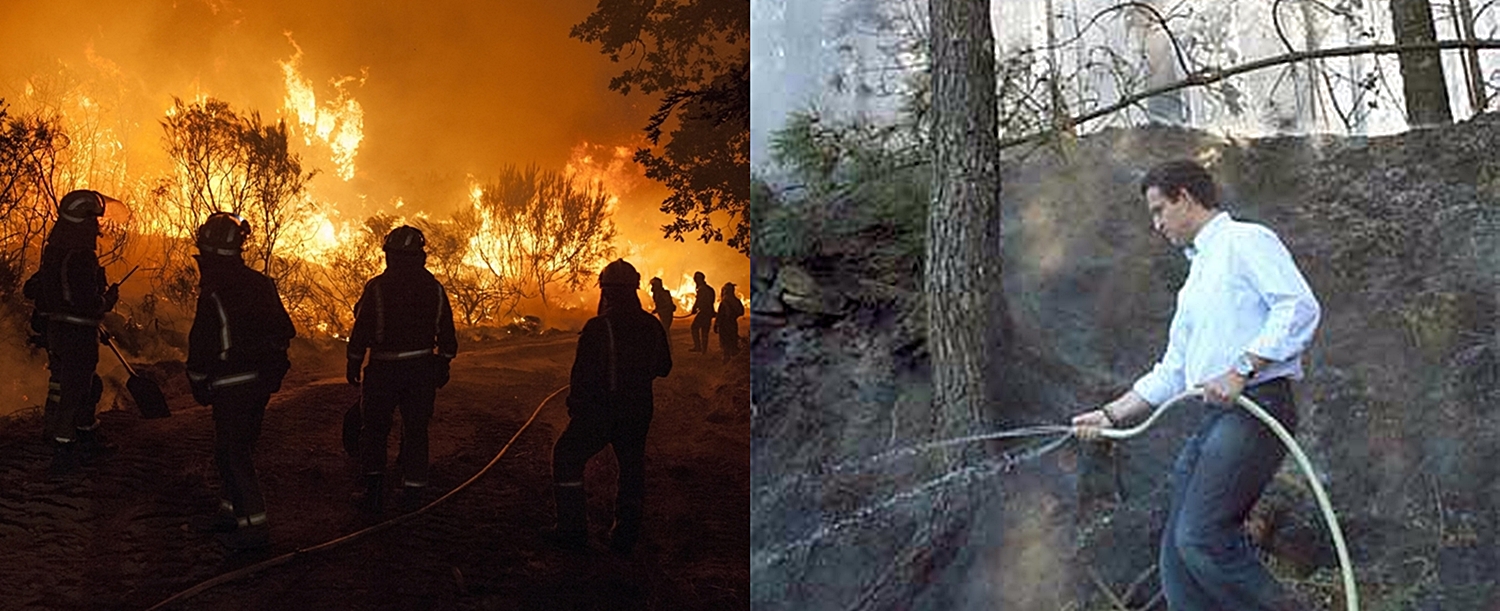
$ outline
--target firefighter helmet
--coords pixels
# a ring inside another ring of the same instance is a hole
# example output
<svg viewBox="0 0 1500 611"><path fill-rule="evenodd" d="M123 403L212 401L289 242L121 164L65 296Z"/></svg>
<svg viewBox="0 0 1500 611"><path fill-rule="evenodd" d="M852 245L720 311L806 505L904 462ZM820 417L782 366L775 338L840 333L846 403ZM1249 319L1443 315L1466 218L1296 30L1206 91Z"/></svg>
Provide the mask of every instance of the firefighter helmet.
<svg viewBox="0 0 1500 611"><path fill-rule="evenodd" d="M633 289L638 289L641 276L632 265L622 259L618 259L605 266L599 276L599 283L601 287L627 287Z"/></svg>
<svg viewBox="0 0 1500 611"><path fill-rule="evenodd" d="M75 190L66 194L60 201L58 208L59 219L73 223L84 223L87 219L101 217L104 213L105 198L102 194L91 190Z"/></svg>
<svg viewBox="0 0 1500 611"><path fill-rule="evenodd" d="M218 255L231 256L240 254L246 241L251 233L250 223L237 214L223 211L212 213L197 231L197 245L201 252Z"/></svg>
<svg viewBox="0 0 1500 611"><path fill-rule="evenodd" d="M421 230L411 226L403 225L390 231L384 240L382 249L388 253L424 254L426 241L425 237Z"/></svg>

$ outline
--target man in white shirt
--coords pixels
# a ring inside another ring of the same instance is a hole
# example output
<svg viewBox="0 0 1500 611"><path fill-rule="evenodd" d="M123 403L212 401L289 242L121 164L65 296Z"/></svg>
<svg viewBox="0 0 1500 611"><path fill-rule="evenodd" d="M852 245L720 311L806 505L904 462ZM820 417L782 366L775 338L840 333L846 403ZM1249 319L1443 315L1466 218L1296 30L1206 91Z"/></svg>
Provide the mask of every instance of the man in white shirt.
<svg viewBox="0 0 1500 611"><path fill-rule="evenodd" d="M1169 608L1175 611L1231 609L1248 611L1294 609L1297 604L1263 567L1240 527L1279 465L1286 449L1264 425L1233 403L1242 392L1267 410L1291 432L1297 419L1289 381L1302 378L1301 354L1310 343L1320 316L1320 307L1286 248L1272 231L1261 225L1237 221L1219 209L1217 185L1205 169L1193 161L1174 161L1153 168L1140 184L1155 230L1186 253L1191 269L1178 295L1165 354L1131 389L1102 408L1076 415L1072 421L1081 439L1097 439L1098 431L1138 419L1173 396L1192 387L1202 387L1211 413L1182 449L1173 468L1171 507L1161 540L1159 568Z"/></svg>

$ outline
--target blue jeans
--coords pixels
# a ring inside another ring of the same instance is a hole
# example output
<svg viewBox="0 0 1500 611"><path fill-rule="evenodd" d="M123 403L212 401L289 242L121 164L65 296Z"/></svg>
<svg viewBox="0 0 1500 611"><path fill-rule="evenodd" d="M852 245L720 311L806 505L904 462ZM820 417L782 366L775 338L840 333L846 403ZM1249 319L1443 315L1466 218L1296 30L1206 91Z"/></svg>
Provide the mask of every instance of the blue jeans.
<svg viewBox="0 0 1500 611"><path fill-rule="evenodd" d="M1251 611L1296 609L1295 603L1262 565L1241 525L1277 469L1287 450L1269 429L1241 407L1205 406L1211 413L1180 451L1171 476L1171 507L1161 540L1159 569L1170 611ZM1243 391L1292 432L1296 425L1296 411L1288 380L1277 379Z"/></svg>

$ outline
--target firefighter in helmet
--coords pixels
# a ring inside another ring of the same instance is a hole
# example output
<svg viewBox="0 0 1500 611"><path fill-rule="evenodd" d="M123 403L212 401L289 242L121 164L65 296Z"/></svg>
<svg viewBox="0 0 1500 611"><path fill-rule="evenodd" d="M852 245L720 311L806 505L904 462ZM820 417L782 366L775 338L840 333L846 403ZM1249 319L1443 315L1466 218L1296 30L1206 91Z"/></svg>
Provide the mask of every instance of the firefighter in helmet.
<svg viewBox="0 0 1500 611"><path fill-rule="evenodd" d="M425 237L419 229L404 225L390 231L383 243L387 269L367 283L355 308L355 321L348 345L347 381L359 387L363 378L359 442L360 465L364 475L364 490L356 497L360 510L373 514L382 511L382 495L385 484L387 441L395 409L401 412L402 429L400 451L396 461L402 475L402 503L409 507L416 503L429 480L428 424L433 414L436 390L448 382L451 362L458 348L450 303L445 289L426 268ZM368 351L369 365L363 366Z"/></svg>
<svg viewBox="0 0 1500 611"><path fill-rule="evenodd" d="M703 273L699 271L694 273L694 279L696 286L696 299L690 312L694 317L690 327L694 344L692 352L707 352L709 347L709 339L714 326L715 314L715 300L716 294L714 288L707 283Z"/></svg>
<svg viewBox="0 0 1500 611"><path fill-rule="evenodd" d="M665 332L669 335L673 319L673 314L676 310L676 304L670 292L664 288L662 280L658 277L653 277L650 282L654 308L653 312L659 319Z"/></svg>
<svg viewBox="0 0 1500 611"><path fill-rule="evenodd" d="M193 519L192 528L201 532L217 532L220 542L234 550L268 547L270 540L265 501L257 480L252 455L271 394L280 389L282 379L291 366L286 354L295 331L272 279L246 266L241 255L252 226L237 214L216 211L198 229L196 239L200 286L195 316L190 332L186 369L192 393L197 403L211 406L214 425L214 457L221 481L219 514Z"/></svg>
<svg viewBox="0 0 1500 611"><path fill-rule="evenodd" d="M733 359L739 352L738 318L744 315L744 308L735 292L736 286L732 281L723 285L719 295L719 307L714 329L719 335L723 359L726 363Z"/></svg>
<svg viewBox="0 0 1500 611"><path fill-rule="evenodd" d="M54 450L49 472L56 477L76 471L80 464L110 452L114 448L103 440L95 412L104 386L95 371L99 360L100 326L103 317L118 301L118 287L109 285L95 251L106 198L92 190L77 190L68 193L59 201L58 218L46 240L38 271L26 281L22 294L36 304L31 326L42 338L48 353L49 389L44 411L44 433Z"/></svg>
<svg viewBox="0 0 1500 611"><path fill-rule="evenodd" d="M586 497L582 482L587 461L607 445L612 445L619 465L619 483L610 546L616 553L629 554L639 537L643 510L644 486L644 456L647 433L653 412L653 380L670 374L672 363L665 332L657 320L642 308L638 294L640 274L623 259L609 263L599 275L601 291L599 315L588 321L581 332L571 373L571 389L567 400L570 422L554 446L553 465L557 526L543 534L550 542L567 549L582 549L587 546Z"/></svg>

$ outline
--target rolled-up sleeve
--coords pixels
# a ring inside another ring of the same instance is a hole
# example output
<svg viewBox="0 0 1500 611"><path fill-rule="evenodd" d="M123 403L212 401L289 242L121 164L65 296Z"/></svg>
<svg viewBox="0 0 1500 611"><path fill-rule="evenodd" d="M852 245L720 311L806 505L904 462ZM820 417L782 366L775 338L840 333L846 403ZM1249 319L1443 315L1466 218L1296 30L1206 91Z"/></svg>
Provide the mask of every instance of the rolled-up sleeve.
<svg viewBox="0 0 1500 611"><path fill-rule="evenodd" d="M1265 302L1269 310L1265 323L1245 350L1251 353L1273 361L1286 361L1302 353L1310 344L1320 319L1320 306L1306 281L1299 271L1288 250L1272 232L1263 229L1255 232L1247 247L1236 249L1237 263L1252 286Z"/></svg>
<svg viewBox="0 0 1500 611"><path fill-rule="evenodd" d="M1178 308L1170 325L1168 345L1162 357L1148 373L1136 380L1131 389L1153 406L1161 404L1186 388L1184 333L1181 327L1186 323L1181 319L1184 315L1182 308Z"/></svg>

